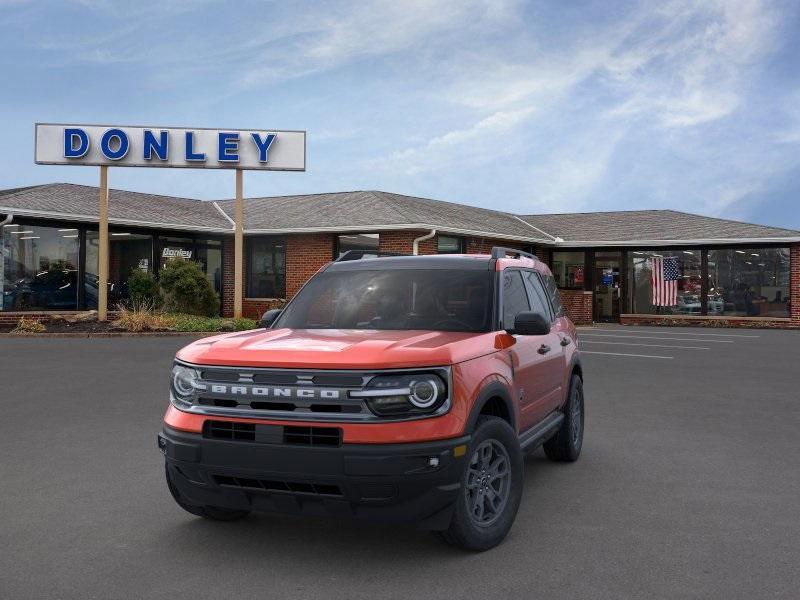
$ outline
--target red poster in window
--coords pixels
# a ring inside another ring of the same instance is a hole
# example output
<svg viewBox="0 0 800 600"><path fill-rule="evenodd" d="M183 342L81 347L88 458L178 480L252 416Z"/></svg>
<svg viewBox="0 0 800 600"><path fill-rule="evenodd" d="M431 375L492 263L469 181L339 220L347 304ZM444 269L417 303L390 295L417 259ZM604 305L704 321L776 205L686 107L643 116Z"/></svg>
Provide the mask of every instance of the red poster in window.
<svg viewBox="0 0 800 600"><path fill-rule="evenodd" d="M575 268L574 275L574 279L575 283L579 285L583 285L584 281L584 268L581 266Z"/></svg>

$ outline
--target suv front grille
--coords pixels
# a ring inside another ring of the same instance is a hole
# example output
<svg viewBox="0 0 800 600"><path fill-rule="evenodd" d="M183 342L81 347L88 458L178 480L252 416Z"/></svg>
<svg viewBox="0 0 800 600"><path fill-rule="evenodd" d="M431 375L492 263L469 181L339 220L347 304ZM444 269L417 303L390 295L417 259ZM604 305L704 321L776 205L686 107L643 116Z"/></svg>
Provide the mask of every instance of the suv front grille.
<svg viewBox="0 0 800 600"><path fill-rule="evenodd" d="M257 418L275 420L328 422L371 422L390 419L392 415L379 415L371 410L366 397L361 394L375 377L397 372L408 372L412 369L384 370L334 370L251 367L187 366L199 371L199 377L193 385L195 391L189 396L178 397L173 391L172 402L182 410L218 418ZM449 367L420 368L420 372L435 372L447 382L447 390L451 389ZM231 433L229 439L247 439ZM313 438L310 445L318 445L317 439ZM403 414L396 418L405 418Z"/></svg>

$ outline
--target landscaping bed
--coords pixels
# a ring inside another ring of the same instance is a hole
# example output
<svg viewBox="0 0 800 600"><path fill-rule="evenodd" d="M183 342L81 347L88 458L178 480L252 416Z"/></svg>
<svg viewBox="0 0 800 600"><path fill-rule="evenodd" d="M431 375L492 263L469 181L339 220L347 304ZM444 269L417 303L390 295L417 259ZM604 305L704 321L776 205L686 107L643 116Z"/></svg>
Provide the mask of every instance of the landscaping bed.
<svg viewBox="0 0 800 600"><path fill-rule="evenodd" d="M97 320L96 311L66 316L53 317L46 322L33 318L22 317L17 324L0 325L0 333L10 333L23 335L48 334L93 334L174 332L179 333L207 333L241 331L256 328L259 324L251 319L237 319L218 317L205 317L183 314L157 313L146 311L128 311L122 310L116 319L102 322Z"/></svg>

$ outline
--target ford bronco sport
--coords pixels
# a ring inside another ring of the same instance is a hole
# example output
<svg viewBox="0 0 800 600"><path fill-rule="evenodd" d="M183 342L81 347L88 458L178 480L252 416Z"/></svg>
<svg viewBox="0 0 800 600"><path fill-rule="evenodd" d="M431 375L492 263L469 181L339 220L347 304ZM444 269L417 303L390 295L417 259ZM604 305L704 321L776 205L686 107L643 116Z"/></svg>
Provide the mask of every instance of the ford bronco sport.
<svg viewBox="0 0 800 600"><path fill-rule="evenodd" d="M564 314L550 269L528 253L495 247L490 255L368 256L353 250L320 270L282 310L266 312L260 329L197 340L177 353L171 377L170 402L157 443L165 456L167 484L176 502L189 513L216 520L240 519L252 510L411 522L438 532L445 541L470 550L484 550L501 543L513 524L523 492L523 455L542 445L550 460L575 461L580 454L584 427L582 373L574 326Z"/></svg>

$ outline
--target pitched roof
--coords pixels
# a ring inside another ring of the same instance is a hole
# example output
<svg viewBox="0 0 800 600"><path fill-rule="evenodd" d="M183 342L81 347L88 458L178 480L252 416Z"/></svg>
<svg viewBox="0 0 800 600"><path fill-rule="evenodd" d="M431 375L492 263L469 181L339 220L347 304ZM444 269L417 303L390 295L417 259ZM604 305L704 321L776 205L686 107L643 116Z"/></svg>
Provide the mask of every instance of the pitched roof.
<svg viewBox="0 0 800 600"><path fill-rule="evenodd" d="M321 194L274 197L250 198L245 200L245 230L267 232L292 230L305 231L312 230L349 231L391 229L436 229L446 232L531 241L550 241L548 237L509 213L447 202L378 191L355 191ZM234 200L224 200L217 203L229 217L234 217Z"/></svg>
<svg viewBox="0 0 800 600"><path fill-rule="evenodd" d="M633 211L523 215L525 221L553 235L578 245L598 245L603 242L612 245L629 245L645 242L658 242L665 243L710 241L743 242L754 240L783 239L787 238L800 239L800 231L778 228L698 215L671 210L639 210Z"/></svg>
<svg viewBox="0 0 800 600"><path fill-rule="evenodd" d="M704 242L732 243L754 241L800 241L800 231L771 227L668 210L662 210L526 215L519 217L509 213L448 202L378 191L347 192L245 199L245 231L249 233L330 231L335 232L364 232L397 229L436 229L442 232L480 237L494 237L542 244L583 246L699 243ZM231 233L234 213L234 200L216 202L110 189L110 220L112 224L226 233ZM98 187L57 183L0 190L0 212L96 223L98 210Z"/></svg>
<svg viewBox="0 0 800 600"><path fill-rule="evenodd" d="M118 224L151 226L162 228L229 231L232 225L211 202L191 199L111 189L109 193L109 222ZM55 183L0 191L0 210L10 210L19 215L55 217L67 220L98 221L98 187L63 183Z"/></svg>

